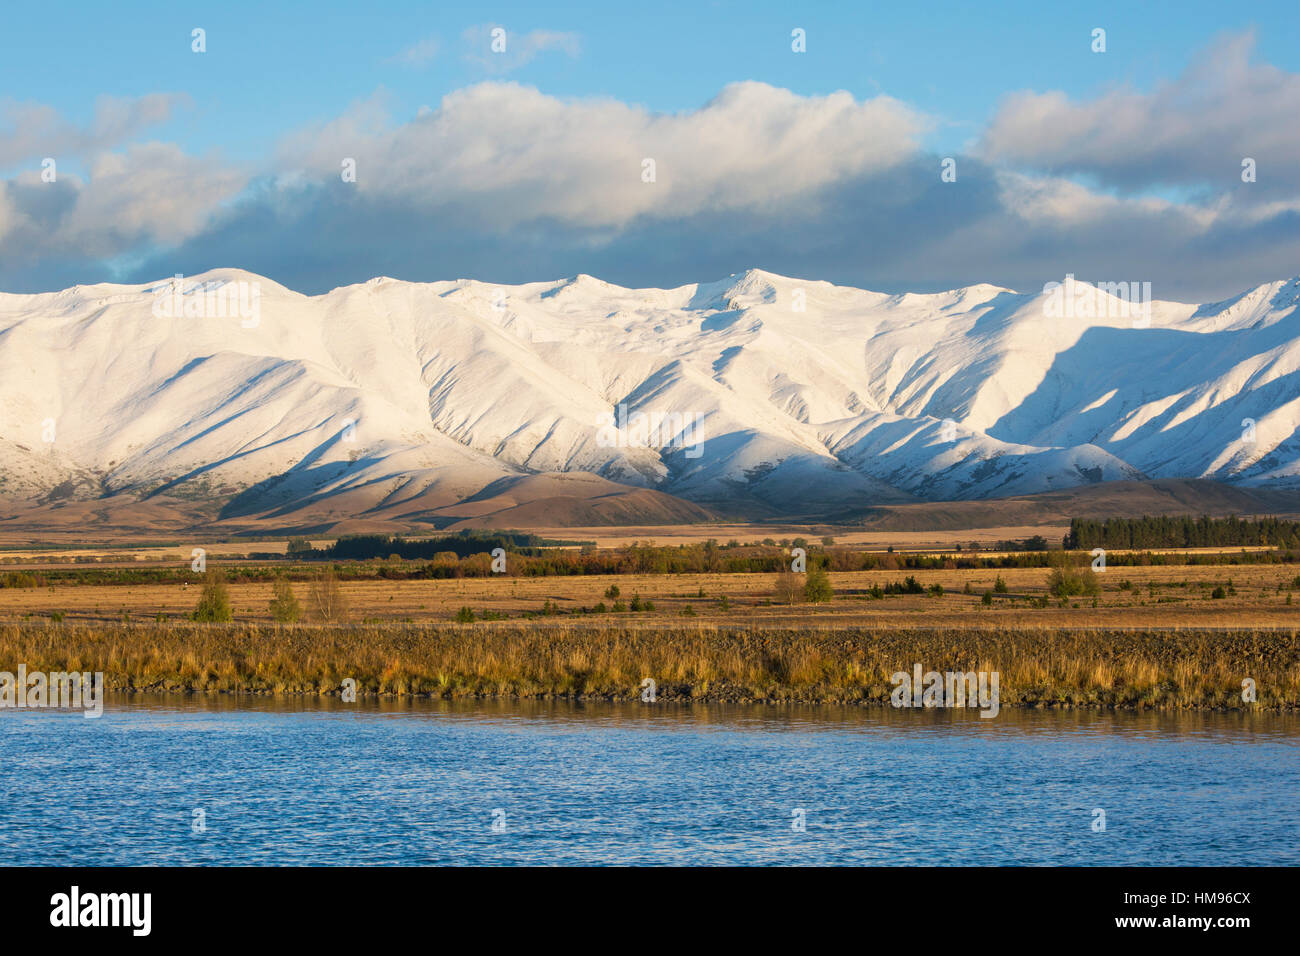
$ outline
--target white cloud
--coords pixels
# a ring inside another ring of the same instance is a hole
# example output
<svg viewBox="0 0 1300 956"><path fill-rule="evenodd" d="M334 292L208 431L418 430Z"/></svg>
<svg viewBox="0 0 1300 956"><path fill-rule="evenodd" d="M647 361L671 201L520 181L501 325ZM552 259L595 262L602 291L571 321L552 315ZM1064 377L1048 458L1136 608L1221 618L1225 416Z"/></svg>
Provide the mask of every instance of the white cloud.
<svg viewBox="0 0 1300 956"><path fill-rule="evenodd" d="M1224 190L1240 183L1242 158L1255 158L1258 166L1258 192L1295 191L1300 169L1300 76L1251 60L1255 37L1249 33L1223 37L1200 54L1180 77L1147 93L1119 89L1085 102L1072 102L1063 92L1022 92L1007 96L983 137L980 152L988 160L1023 165L1055 173L1085 173L1124 189L1140 189L1157 185L1207 185Z"/></svg>
<svg viewBox="0 0 1300 956"><path fill-rule="evenodd" d="M461 36L466 60L492 73L504 73L524 66L544 52L560 52L575 59L580 53L580 37L575 33L542 29L538 29L525 33L517 33L505 27L481 25L466 29ZM493 30L503 30L504 50L494 50Z"/></svg>
<svg viewBox="0 0 1300 956"><path fill-rule="evenodd" d="M179 243L201 232L219 205L239 194L249 181L246 173L217 161L187 155L173 144L145 143L129 147L121 152L102 152L88 159L88 179L61 170L55 183L42 182L38 172L27 171L0 187L0 257L19 263L66 257L79 261L90 256L108 259L151 245Z"/></svg>
<svg viewBox="0 0 1300 956"><path fill-rule="evenodd" d="M417 68L424 67L436 57L440 49L440 42L437 37L433 36L421 39L394 56L391 60L408 66Z"/></svg>
<svg viewBox="0 0 1300 956"><path fill-rule="evenodd" d="M296 137L285 154L322 177L336 176L342 156L357 159L360 195L401 200L426 208L458 204L501 226L544 219L593 228L618 228L638 217L677 218L726 209L779 209L841 180L895 166L917 150L916 140L926 121L920 114L885 96L859 102L845 92L809 98L756 82L732 84L699 110L678 114L658 114L610 99L563 100L516 83L478 83L447 96L438 108L394 129L385 127L380 100L366 101L335 122ZM654 160L655 182L642 181L645 159Z"/></svg>
<svg viewBox="0 0 1300 956"><path fill-rule="evenodd" d="M168 121L177 109L190 104L189 96L181 94L156 93L136 98L101 97L96 100L93 118L87 126L80 127L64 118L53 108L41 104L0 101L0 168L48 156L59 160L117 146L138 135L144 130Z"/></svg>
<svg viewBox="0 0 1300 956"><path fill-rule="evenodd" d="M919 146L931 119L890 97L805 96L757 82L733 83L697 109L667 115L609 98L564 99L515 82L485 82L456 91L407 121L393 121L382 93L357 103L333 121L289 135L256 176L213 157L191 157L172 144L148 143L111 151L101 146L171 113L168 101L110 103L82 130L38 105L9 109L16 140L29 152L56 132L85 152L81 165L60 163L58 184L41 184L35 164L0 186L0 288L49 288L106 278L107 261L142 263L132 275L139 282L236 263L308 292L384 274L419 280L469 276L499 281L526 281L587 272L627 285L667 285L712 278L752 267L893 291L947 288L979 280L1028 290L1065 274L1151 280L1162 297L1205 301L1295 273L1300 256L1300 187L1288 170L1300 151L1281 155L1296 127L1275 120L1290 105L1296 77L1249 63L1249 46L1239 39L1214 47L1187 75L1151 94L1113 93L1075 104L1059 94L1025 94L1006 103L982 142L982 155L959 156L957 182L941 182L939 159ZM1216 156L1213 136L1232 132L1224 90L1236 91L1247 117L1236 135L1254 137L1261 182L1240 183L1234 141ZM1162 182L1212 183L1224 163L1232 167L1221 189L1203 185L1176 200L1126 192ZM357 161L357 182L344 184L338 175L345 157ZM1206 146L1193 131L1198 108L1207 116ZM645 158L655 159L656 182L641 180ZM1091 172L1102 188L1076 181Z"/></svg>
<svg viewBox="0 0 1300 956"><path fill-rule="evenodd" d="M188 155L172 144L148 143L131 147L123 153L101 153L91 164L89 181L80 192L71 213L63 227L63 235L71 242L95 244L107 236L119 236L128 241L175 243L196 234L219 204L237 194L247 182L247 175L216 162Z"/></svg>

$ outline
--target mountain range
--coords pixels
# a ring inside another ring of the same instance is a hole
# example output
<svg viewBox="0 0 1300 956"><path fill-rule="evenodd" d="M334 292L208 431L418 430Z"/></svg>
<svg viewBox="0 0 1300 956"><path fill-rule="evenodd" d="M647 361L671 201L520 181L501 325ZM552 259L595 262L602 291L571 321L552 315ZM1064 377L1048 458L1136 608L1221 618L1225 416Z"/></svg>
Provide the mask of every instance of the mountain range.
<svg viewBox="0 0 1300 956"><path fill-rule="evenodd" d="M510 286L465 280L419 283L380 278L310 297L241 270L221 269L145 285L94 285L35 295L0 294L0 494L10 506L53 508L104 501L209 506L220 520L271 519L285 526L523 526L691 522L718 516L822 516L891 505L1036 494L1104 482L1202 478L1245 487L1300 488L1300 277L1267 283L1221 303L1190 304L1126 297L1125 290L1067 279L1063 287L1028 294L983 284L932 294L886 294L755 271L671 289L627 289L587 276Z"/></svg>

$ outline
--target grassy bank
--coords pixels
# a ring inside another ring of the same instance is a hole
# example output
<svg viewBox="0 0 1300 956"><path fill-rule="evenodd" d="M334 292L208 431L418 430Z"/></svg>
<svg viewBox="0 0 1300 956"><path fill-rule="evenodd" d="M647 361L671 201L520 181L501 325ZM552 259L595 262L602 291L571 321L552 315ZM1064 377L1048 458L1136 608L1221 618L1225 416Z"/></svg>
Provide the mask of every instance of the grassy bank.
<svg viewBox="0 0 1300 956"><path fill-rule="evenodd" d="M510 622L492 625L308 626L165 624L88 625L23 623L0 626L0 670L102 671L110 689L140 692L234 692L336 695L345 677L355 679L362 694L636 699L643 677L654 678L660 700L784 701L888 704L892 674L920 663L924 670L999 671L1001 706L1040 706L1300 710L1300 631L1248 629L1233 632L943 628L881 629L860 627L794 628L692 625L651 628L600 624L538 627ZM1242 702L1242 679L1254 679L1259 702Z"/></svg>

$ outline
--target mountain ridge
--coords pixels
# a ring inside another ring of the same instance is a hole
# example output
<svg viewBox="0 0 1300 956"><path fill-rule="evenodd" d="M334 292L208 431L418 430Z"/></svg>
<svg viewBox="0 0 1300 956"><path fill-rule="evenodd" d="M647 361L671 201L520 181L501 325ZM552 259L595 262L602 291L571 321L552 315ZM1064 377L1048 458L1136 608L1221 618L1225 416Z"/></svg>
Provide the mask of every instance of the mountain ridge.
<svg viewBox="0 0 1300 956"><path fill-rule="evenodd" d="M627 289L587 275L506 287L467 279L420 283L379 277L310 297L241 269L215 269L197 276L140 285L101 284L32 295L0 294L0 497L32 503L120 496L220 501L228 516L289 513L333 501L339 514L431 514L453 507L503 479L585 474L667 496L625 506L640 516L739 513L817 515L856 507L1032 494L1102 482L1153 479L1207 479L1245 486L1300 487L1300 277L1266 283L1215 304L1185 303L1132 300L1070 277L1065 286L1095 314L1054 314L1060 292L1022 293L983 283L941 292L891 295L752 269L715 281L661 289Z"/></svg>

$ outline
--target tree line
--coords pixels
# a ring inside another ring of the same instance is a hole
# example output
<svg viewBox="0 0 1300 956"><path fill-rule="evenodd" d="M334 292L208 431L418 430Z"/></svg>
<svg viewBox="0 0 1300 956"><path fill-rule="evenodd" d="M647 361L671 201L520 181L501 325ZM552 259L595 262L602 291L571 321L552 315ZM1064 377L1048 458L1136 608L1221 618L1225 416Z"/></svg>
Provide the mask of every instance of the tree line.
<svg viewBox="0 0 1300 956"><path fill-rule="evenodd" d="M1300 521L1271 517L1244 519L1233 516L1222 518L1179 516L1146 516L1139 518L1109 518L1104 520L1073 518L1063 546L1069 550L1089 550L1093 548L1118 549L1244 547L1261 547L1300 548Z"/></svg>

